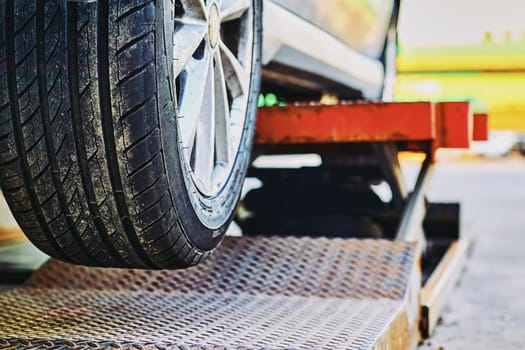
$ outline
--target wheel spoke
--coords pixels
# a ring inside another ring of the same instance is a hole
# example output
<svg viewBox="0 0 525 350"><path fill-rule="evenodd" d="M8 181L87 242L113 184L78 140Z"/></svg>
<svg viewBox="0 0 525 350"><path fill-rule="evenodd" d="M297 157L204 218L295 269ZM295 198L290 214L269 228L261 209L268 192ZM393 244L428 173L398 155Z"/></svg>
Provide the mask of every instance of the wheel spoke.
<svg viewBox="0 0 525 350"><path fill-rule="evenodd" d="M211 58L209 61L209 72L206 81L203 99L200 111L195 142L195 158L194 171L196 177L206 191L211 191L213 170L214 166L215 150L214 144L215 142L215 83L213 61Z"/></svg>
<svg viewBox="0 0 525 350"><path fill-rule="evenodd" d="M174 50L173 67L175 77L178 77L181 72L200 46L204 39L208 29L206 23L182 18L175 21L175 29L173 41Z"/></svg>
<svg viewBox="0 0 525 350"><path fill-rule="evenodd" d="M229 125L230 119L229 106L226 83L224 73L221 56L217 51L214 55L215 65L215 118L216 138L215 142L217 154L217 162L230 163L232 148L231 150L230 130Z"/></svg>
<svg viewBox="0 0 525 350"><path fill-rule="evenodd" d="M192 18L206 20L207 16L206 6L204 2L204 0L181 0L181 3L183 7L184 11L184 15Z"/></svg>
<svg viewBox="0 0 525 350"><path fill-rule="evenodd" d="M223 22L232 20L240 18L252 5L252 0L220 0L221 20Z"/></svg>
<svg viewBox="0 0 525 350"><path fill-rule="evenodd" d="M247 102L249 94L252 62L251 55L253 48L253 23L254 15L251 10L254 0L180 0L175 7L173 35L173 76L176 83L179 136L185 165L190 169L194 185L205 196L212 196L229 180L229 175L234 168L236 156L244 132ZM221 36L228 40L223 42Z"/></svg>
<svg viewBox="0 0 525 350"><path fill-rule="evenodd" d="M178 121L181 132L181 140L186 147L188 160L191 155L202 105L203 105L205 97L206 86L208 79L210 63L211 57L207 51L202 60L192 60L190 64L186 67L186 77L183 88L182 98L179 102L180 107Z"/></svg>
<svg viewBox="0 0 525 350"><path fill-rule="evenodd" d="M249 81L249 76L247 72L235 56L227 46L222 42L220 44L220 49L226 82L229 89L233 98L237 97L241 95L246 95L247 93Z"/></svg>

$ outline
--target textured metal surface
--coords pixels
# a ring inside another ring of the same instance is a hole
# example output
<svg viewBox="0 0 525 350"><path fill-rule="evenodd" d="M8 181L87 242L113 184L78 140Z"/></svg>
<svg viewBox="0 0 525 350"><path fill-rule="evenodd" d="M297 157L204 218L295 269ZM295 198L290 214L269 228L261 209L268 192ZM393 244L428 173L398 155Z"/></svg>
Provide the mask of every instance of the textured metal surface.
<svg viewBox="0 0 525 350"><path fill-rule="evenodd" d="M251 348L278 349L364 349L371 348L384 338L384 332L394 321L407 323L405 317L398 317L413 284L412 277L417 256L415 244L373 240L358 240L298 238L227 238L217 253L201 266L183 271L101 270L73 266L53 261L41 268L24 288L0 294L0 347L33 347L48 346L88 348L105 347L131 348L136 347L196 349L246 349Z"/></svg>

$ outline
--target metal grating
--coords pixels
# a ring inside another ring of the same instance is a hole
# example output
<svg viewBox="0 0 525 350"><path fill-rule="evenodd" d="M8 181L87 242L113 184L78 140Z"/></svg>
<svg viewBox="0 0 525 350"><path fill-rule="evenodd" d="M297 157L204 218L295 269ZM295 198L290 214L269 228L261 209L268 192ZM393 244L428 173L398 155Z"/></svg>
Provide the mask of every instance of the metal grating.
<svg viewBox="0 0 525 350"><path fill-rule="evenodd" d="M26 287L0 294L0 347L131 348L226 349L367 349L373 347L398 315L406 302L417 257L415 244L375 240L355 240L312 238L254 238L227 238L219 250L201 266L184 271L159 271L96 269L74 266L54 261L47 263L35 274Z"/></svg>

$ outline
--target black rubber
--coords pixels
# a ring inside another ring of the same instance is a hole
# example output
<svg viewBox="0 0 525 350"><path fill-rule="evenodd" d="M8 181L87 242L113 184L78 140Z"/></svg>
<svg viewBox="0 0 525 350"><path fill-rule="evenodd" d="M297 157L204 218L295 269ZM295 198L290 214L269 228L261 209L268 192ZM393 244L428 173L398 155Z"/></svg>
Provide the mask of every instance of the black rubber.
<svg viewBox="0 0 525 350"><path fill-rule="evenodd" d="M248 161L253 133L260 76L261 0L254 1L254 55L250 98L244 133L232 175L221 192L211 199L196 193L188 182L188 172L181 160L177 132L173 80L170 71L170 44L164 38L172 38L173 14L165 11L174 7L173 2L133 0L99 0L93 3L81 3L58 0L0 0L0 185L16 219L31 241L47 254L68 262L96 266L147 268L180 268L197 264L209 255L221 241L237 204ZM212 221L222 223L218 226L209 226L196 215L195 202L201 203Z"/></svg>

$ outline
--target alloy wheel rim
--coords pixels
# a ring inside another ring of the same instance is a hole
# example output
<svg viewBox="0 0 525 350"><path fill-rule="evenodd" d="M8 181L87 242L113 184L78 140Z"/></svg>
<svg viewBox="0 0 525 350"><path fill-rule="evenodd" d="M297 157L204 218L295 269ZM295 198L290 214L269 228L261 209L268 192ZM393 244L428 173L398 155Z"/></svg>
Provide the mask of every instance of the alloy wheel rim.
<svg viewBox="0 0 525 350"><path fill-rule="evenodd" d="M177 0L175 8L175 24L173 42L173 69L177 94L177 121L182 152L182 157L191 174L191 178L197 189L205 196L213 196L220 192L232 172L244 130L251 75L253 36L253 21L252 0Z"/></svg>

